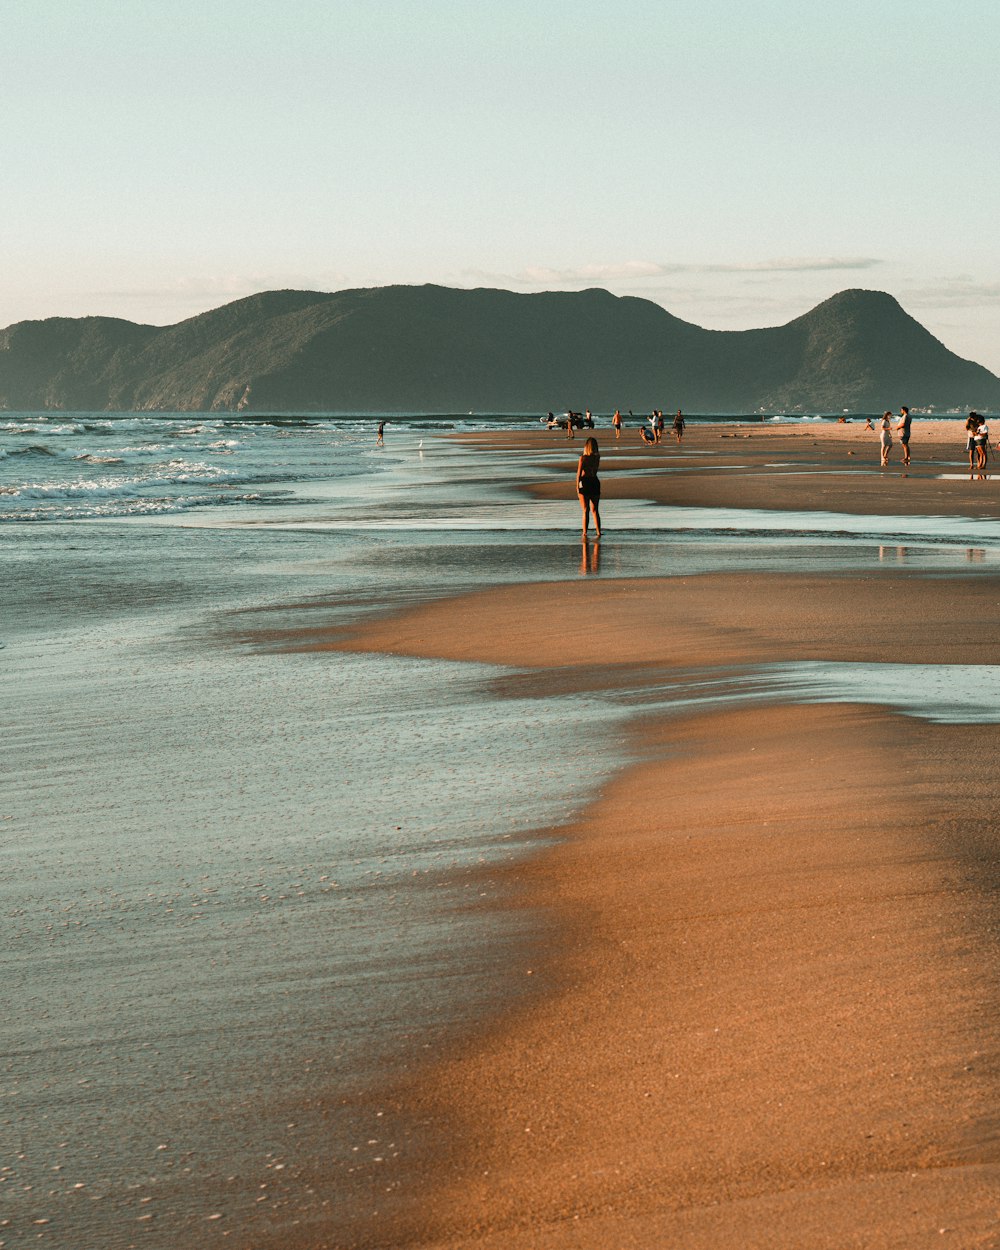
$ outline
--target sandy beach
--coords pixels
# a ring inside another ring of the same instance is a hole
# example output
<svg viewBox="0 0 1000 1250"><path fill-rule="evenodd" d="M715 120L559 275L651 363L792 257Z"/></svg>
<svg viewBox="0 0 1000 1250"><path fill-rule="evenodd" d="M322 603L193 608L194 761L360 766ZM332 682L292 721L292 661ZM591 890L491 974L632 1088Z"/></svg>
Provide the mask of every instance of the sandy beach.
<svg viewBox="0 0 1000 1250"><path fill-rule="evenodd" d="M880 470L878 434L855 417L848 423L810 421L782 424L760 422L726 425L689 423L681 445L677 445L668 428L660 445L644 446L634 423L617 442L609 429L595 429L602 455L604 500L639 496L675 506L826 510L851 514L997 516L999 481L969 474L964 419L921 419L912 427L910 468L903 467L901 446L894 430L888 469ZM565 447L567 475L590 431L577 431L572 441L562 431L551 431L532 442L519 437L467 436L465 440L522 454L534 446ZM541 498L556 498L566 489L561 481L533 489Z"/></svg>
<svg viewBox="0 0 1000 1250"><path fill-rule="evenodd" d="M1000 1122L997 1118L996 798L1000 731L996 725L935 724L871 704L810 705L781 699L670 714L642 709L642 691L684 671L714 669L721 679L748 666L789 662L954 665L985 663L1000 598L993 576L925 576L888 567L865 575L726 574L503 587L404 611L317 645L506 665L501 683L535 692L627 688L638 704L620 770L556 844L502 873L504 906L537 912L545 935L522 965L497 970L497 1000L532 977L533 993L392 1092L371 1112L374 1143L392 1131L393 1159L357 1160L348 1184L368 1191L371 1216L342 1241L353 1246L529 1248L1000 1246ZM636 496L685 506L817 509L855 513L997 516L994 481L957 481L963 453L955 422L915 427L913 469L878 472L876 438L855 426L690 429L683 447L639 448L602 439L606 549L614 540L615 499ZM567 496L578 438L546 482L529 488L540 497ZM516 459L551 435L476 438ZM342 1245L317 1228L285 1244ZM683 473L654 471L689 456Z"/></svg>

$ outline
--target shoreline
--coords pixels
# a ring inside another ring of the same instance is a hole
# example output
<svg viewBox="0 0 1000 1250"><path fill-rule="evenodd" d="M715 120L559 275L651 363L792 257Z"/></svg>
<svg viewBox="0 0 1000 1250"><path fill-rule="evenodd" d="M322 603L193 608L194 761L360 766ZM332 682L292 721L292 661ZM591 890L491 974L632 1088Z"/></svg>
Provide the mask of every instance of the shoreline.
<svg viewBox="0 0 1000 1250"><path fill-rule="evenodd" d="M521 965L499 968L498 996L531 976L531 995L446 1046L444 1054L379 1099L370 1129L388 1131L399 1148L398 1167L360 1169L372 1214L354 1221L346 1240L288 1239L289 1246L410 1246L436 1250L630 1246L868 1247L935 1244L944 1226L957 1246L984 1246L995 1225L1000 1163L995 1113L996 913L991 893L993 784L983 787L957 828L947 798L952 786L975 793L980 762L1000 763L1000 727L934 726L867 706L777 707L637 718L629 737L641 760L614 777L579 818L529 858L488 874L500 884L499 905L544 916L545 925ZM752 786L743 775L749 741L757 760ZM871 762L881 756L894 761L891 779Z"/></svg>
<svg viewBox="0 0 1000 1250"><path fill-rule="evenodd" d="M284 1229L285 1245L536 1250L722 1246L827 1248L994 1244L1000 1171L997 1125L995 845L991 836L1000 741L997 725L933 725L869 705L774 702L668 715L637 712L623 756L638 755L545 850L503 871L507 907L534 909L548 921L529 968L497 968L510 985L531 975L533 992L508 1015L491 1020L380 1100L379 1117L391 1125L398 1163L360 1168L372 1215L353 1225L347 1242ZM497 682L529 680L535 690L619 688L675 671L818 658L840 663L922 664L969 664L969 642L994 621L999 596L991 579L879 571L865 575L715 574L686 577L517 584L412 607L315 646L477 661L505 667ZM645 495L649 479L628 482Z"/></svg>
<svg viewBox="0 0 1000 1250"><path fill-rule="evenodd" d="M779 709L643 726L682 759L683 785L668 776L635 794L642 766L617 779L561 844L520 871L519 886L561 920L556 992L464 1047L402 1094L395 1108L440 1129L433 1159L416 1157L412 1207L391 1233L399 1244L456 1250L460 1247L761 1246L921 1245L948 1227L955 1245L981 1245L994 1227L998 1169L993 1112L996 1076L980 1067L979 1032L992 1018L981 1002L986 977L969 978L969 964L988 955L969 933L970 893L932 839L914 839L878 784L859 787L865 816L831 837L830 818L847 816L836 792L843 769L858 775L872 746L889 735L897 751L912 750L926 735L870 709ZM766 796L767 834L747 820L748 794L718 781L744 752L748 726L784 785ZM812 741L810 812L801 811L802 772L785 764L805 733ZM953 767L969 743L961 731L946 762ZM672 800L669 830L660 804Z"/></svg>
<svg viewBox="0 0 1000 1250"><path fill-rule="evenodd" d="M1000 461L992 452L985 477L969 472L962 420L926 420L914 426L909 469L902 465L900 443L894 438L888 469L880 469L878 435L858 424L817 423L806 426L711 424L689 426L679 447L667 429L662 443L651 447L640 444L636 425L616 440L609 428L579 431L572 441L560 432L455 434L448 437L467 446L521 455L543 451L557 461L558 482L533 482L525 488L530 496L551 501L571 497L573 464L587 436L597 437L601 453L602 504L619 499L641 499L675 507L751 509L882 515L1000 517Z"/></svg>

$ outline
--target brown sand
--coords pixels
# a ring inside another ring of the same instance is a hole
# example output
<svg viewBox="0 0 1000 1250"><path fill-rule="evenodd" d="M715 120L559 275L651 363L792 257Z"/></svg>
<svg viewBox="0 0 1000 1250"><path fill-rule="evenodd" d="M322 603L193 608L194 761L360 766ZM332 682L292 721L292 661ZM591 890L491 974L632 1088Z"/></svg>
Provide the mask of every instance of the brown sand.
<svg viewBox="0 0 1000 1250"><path fill-rule="evenodd" d="M643 762L620 773L559 845L508 872L510 905L545 910L561 934L523 966L502 970L501 983L531 977L546 989L387 1098L381 1111L395 1138L398 1161L360 1166L378 1213L342 1244L490 1250L782 1249L1000 1246L1000 1121L998 1117L996 843L993 825L1000 751L998 727L932 726L875 708L789 706L636 721L634 745ZM863 577L721 576L504 588L412 610L328 644L484 661L532 670L532 690L640 685L668 669L805 659L966 663L982 654L972 640L993 637L1000 592L993 577L951 579L889 574ZM872 511L882 484L858 474L854 511ZM770 473L770 506L783 506L785 483ZM302 1245L338 1245L318 1235Z"/></svg>
<svg viewBox="0 0 1000 1250"><path fill-rule="evenodd" d="M879 437L858 422L792 426L755 423L743 426L689 425L680 448L668 433L662 443L651 448L639 444L636 429L625 431L617 443L608 429L594 430L602 455L603 498L640 497L677 506L817 510L875 514L1000 516L1000 478L969 476L963 419L917 422L913 427L910 468L903 468L899 442L892 448L889 469L879 469ZM572 483L572 467L583 448L583 433L569 441L564 434L544 430L527 434L463 435L460 441L521 453L542 451L553 458L554 482L531 488L541 498L562 498ZM605 509L612 532L614 511Z"/></svg>
<svg viewBox="0 0 1000 1250"><path fill-rule="evenodd" d="M743 665L783 660L835 660L861 662L964 663L983 658L982 643L992 640L1000 613L1000 585L994 577L942 578L886 571L877 575L714 574L674 579L629 579L508 586L426 605L367 626L354 643L335 640L318 645L490 662L519 668L558 667Z"/></svg>
<svg viewBox="0 0 1000 1250"><path fill-rule="evenodd" d="M431 1127L433 1161L417 1152L411 1220L393 1226L398 1243L446 1247L867 1247L1000 1244L996 1042L996 917L988 898L997 858L992 826L1000 741L997 727L933 727L871 708L792 708L744 710L641 726L645 762L617 780L561 846L515 873L520 903L556 910L568 941L531 973L557 976L561 990L474 1044L399 1097L396 1107ZM415 610L366 631L360 645L526 666L568 666L533 678L534 689L631 683L664 667L801 658L893 660L902 620L916 621L906 659L962 663L969 655L964 619L980 637L999 607L993 579L720 577L507 588ZM562 643L583 621L589 625L573 649ZM545 614L546 631L526 625Z"/></svg>
<svg viewBox="0 0 1000 1250"><path fill-rule="evenodd" d="M977 804L957 840L942 796L956 780L974 790L969 748L984 735L963 730L931 731L865 709L759 710L658 725L645 734L654 759L614 783L560 849L521 872L526 901L557 909L568 939L555 953L565 988L465 1050L400 1099L408 1114L439 1128L429 1190L420 1160L410 1188L415 1218L396 1230L401 1243L441 1247L845 1247L993 1244L1000 1179L995 1118L994 950L984 935L985 907L964 858L989 840L989 813ZM886 781L889 773L920 776L916 789ZM996 766L998 736L992 732L985 755Z"/></svg>

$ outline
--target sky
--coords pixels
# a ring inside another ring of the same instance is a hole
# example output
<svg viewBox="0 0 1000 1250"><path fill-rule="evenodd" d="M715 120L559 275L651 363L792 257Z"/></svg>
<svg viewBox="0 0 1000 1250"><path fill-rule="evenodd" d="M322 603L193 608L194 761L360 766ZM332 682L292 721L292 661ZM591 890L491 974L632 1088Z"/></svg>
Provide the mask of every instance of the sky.
<svg viewBox="0 0 1000 1250"><path fill-rule="evenodd" d="M266 288L328 290L408 282L527 291L595 287L654 300L679 317L716 330L778 325L850 286L887 291L951 349L1000 373L1000 95L994 81L1000 10L994 0L754 0L490 0L0 0L3 47L0 325L47 316L105 315L165 325Z"/></svg>

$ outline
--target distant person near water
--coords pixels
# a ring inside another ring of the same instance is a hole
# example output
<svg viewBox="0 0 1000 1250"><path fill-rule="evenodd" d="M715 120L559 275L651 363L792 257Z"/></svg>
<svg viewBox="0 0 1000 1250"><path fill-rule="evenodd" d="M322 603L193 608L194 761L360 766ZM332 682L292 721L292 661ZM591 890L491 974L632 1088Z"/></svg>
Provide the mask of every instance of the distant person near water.
<svg viewBox="0 0 1000 1250"><path fill-rule="evenodd" d="M616 409L612 418L612 425L615 431L616 440L620 438L620 436L622 425L622 419L620 411Z"/></svg>
<svg viewBox="0 0 1000 1250"><path fill-rule="evenodd" d="M886 410L879 424L881 457L880 462L880 467L887 467L889 460L889 453L892 447L891 426L891 421L892 415L891 411Z"/></svg>
<svg viewBox="0 0 1000 1250"><path fill-rule="evenodd" d="M601 489L598 475L600 456L597 440L590 436L586 441L583 453L579 458L576 474L576 487L582 510L582 534L585 539L588 535L589 515L593 513L597 538L601 538L601 527L599 507Z"/></svg>
<svg viewBox="0 0 1000 1250"><path fill-rule="evenodd" d="M384 429L387 421L379 420L377 428L376 445L380 446L384 445Z"/></svg>
<svg viewBox="0 0 1000 1250"><path fill-rule="evenodd" d="M682 440L685 427L685 420L679 408L673 420L673 432L677 443L680 445Z"/></svg>
<svg viewBox="0 0 1000 1250"><path fill-rule="evenodd" d="M896 425L896 429L899 434L903 457L903 465L907 467L910 463L910 448L909 450L911 420L910 411L907 406L901 406L899 419Z"/></svg>

